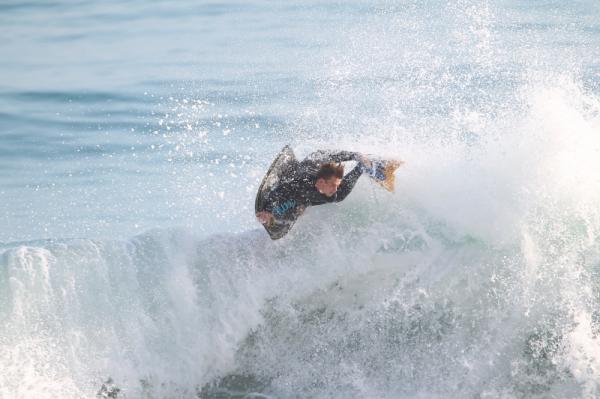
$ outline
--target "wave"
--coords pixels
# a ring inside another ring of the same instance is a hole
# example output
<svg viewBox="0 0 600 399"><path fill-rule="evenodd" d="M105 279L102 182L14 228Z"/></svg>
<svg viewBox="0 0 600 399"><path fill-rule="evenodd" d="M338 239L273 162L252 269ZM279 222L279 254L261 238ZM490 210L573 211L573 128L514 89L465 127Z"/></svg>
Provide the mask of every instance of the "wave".
<svg viewBox="0 0 600 399"><path fill-rule="evenodd" d="M3 244L0 248L0 394L12 397L241 397L445 397L593 397L599 393L600 363L598 293L600 282L600 215L596 206L600 189L594 164L598 145L596 99L568 81L561 86L535 86L527 96L528 111L524 118L506 118L498 141L493 134L471 140L408 140L379 148L380 152L401 150L407 162L399 172L395 196L361 179L351 196L341 204L310 208L286 238L273 243L261 228L240 233L198 236L186 229L153 230L128 240L52 240Z"/></svg>
<svg viewBox="0 0 600 399"><path fill-rule="evenodd" d="M0 318L0 361L4 369L0 381L1 394L20 397L100 397L119 392L127 397L458 397L511 395L515 397L585 397L597 393L599 353L595 337L599 330L597 307L598 261L597 227L569 212L555 213L555 208L540 209L533 219L519 220L520 233L510 240L465 233L465 229L427 212L407 198L374 191L363 180L352 197L340 205L310 209L287 238L273 243L262 230L198 237L183 229L157 230L123 241L75 240L4 244L0 259ZM480 202L462 205L474 210Z"/></svg>

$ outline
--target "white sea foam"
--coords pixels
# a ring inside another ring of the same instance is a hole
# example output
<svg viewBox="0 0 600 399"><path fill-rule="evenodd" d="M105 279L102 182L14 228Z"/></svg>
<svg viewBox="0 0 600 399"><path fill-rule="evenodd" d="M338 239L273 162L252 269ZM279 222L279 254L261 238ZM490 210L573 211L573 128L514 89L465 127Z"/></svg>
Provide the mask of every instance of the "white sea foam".
<svg viewBox="0 0 600 399"><path fill-rule="evenodd" d="M493 131L478 142L413 140L400 147L379 149L408 162L397 174L397 194L391 195L363 178L351 196L340 204L309 209L288 236L274 243L260 230L198 238L183 230L153 231L126 241L77 240L10 245L2 253L2 307L1 362L6 370L0 382L4 395L82 397L93 396L108 377L130 397L191 395L204 385L203 396L239 390L248 393L259 390L275 397L472 397L594 397L598 391L597 314L598 214L594 204L599 194L597 170L590 167L598 147L598 110L596 98L567 79L559 84L535 83L523 88L523 111L504 116L503 132ZM235 376L247 376L237 385L223 382Z"/></svg>

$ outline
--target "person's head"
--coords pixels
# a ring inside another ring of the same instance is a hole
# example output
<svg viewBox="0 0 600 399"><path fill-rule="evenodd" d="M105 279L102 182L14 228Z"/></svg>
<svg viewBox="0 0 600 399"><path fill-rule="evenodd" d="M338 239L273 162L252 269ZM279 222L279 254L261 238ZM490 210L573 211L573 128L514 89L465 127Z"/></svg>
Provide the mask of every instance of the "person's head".
<svg viewBox="0 0 600 399"><path fill-rule="evenodd" d="M340 184L344 174L344 167L342 164L332 163L329 163L322 165L316 176L316 181L315 186L320 193L328 197L333 196L336 192Z"/></svg>

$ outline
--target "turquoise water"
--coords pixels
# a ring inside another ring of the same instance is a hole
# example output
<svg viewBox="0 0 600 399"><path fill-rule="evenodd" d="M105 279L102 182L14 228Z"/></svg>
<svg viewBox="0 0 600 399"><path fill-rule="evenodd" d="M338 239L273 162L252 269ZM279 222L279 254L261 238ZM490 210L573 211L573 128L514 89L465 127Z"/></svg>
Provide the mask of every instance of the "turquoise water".
<svg viewBox="0 0 600 399"><path fill-rule="evenodd" d="M360 9L337 10L321 4L275 5L268 3L229 3L200 5L194 2L168 3L87 3L50 3L4 5L2 16L2 79L1 83L2 121L2 202L9 204L2 213L1 241L62 237L125 237L156 227L179 225L196 226L214 222L214 213L222 215L217 221L237 230L253 227L250 213L230 223L232 207L223 212L223 204L208 207L197 199L203 197L206 202L223 202L215 192L222 193L224 185L255 184L243 172L237 181L213 182L199 166L207 167L224 155L256 159L262 155L263 140L281 135L271 149L288 140L282 126L289 122L298 101L315 96L305 86L313 86L307 76L311 61L321 59L320 49L326 47L327 35L320 26L328 26L328 20L346 21L360 14ZM237 202L248 202L252 196L235 192L226 193ZM235 159L234 164L242 167L243 159ZM211 136L202 140L202 131Z"/></svg>
<svg viewBox="0 0 600 399"><path fill-rule="evenodd" d="M599 295L600 269L600 167L600 5L593 1L563 2L461 1L238 2L3 2L0 6L0 328L0 398L90 398L114 395L124 398L210 397L247 398L594 398L600 395ZM254 194L273 156L288 142L300 157L318 148L340 148L402 159L393 196L362 179L345 202L309 209L286 238L273 243L253 217Z"/></svg>

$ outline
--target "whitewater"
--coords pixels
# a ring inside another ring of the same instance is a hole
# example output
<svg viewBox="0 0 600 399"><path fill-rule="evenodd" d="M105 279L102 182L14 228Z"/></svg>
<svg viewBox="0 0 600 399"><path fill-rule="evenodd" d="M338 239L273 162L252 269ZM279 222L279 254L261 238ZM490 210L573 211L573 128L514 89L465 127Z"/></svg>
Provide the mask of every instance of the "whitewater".
<svg viewBox="0 0 600 399"><path fill-rule="evenodd" d="M457 2L304 2L283 5L260 1L196 5L192 2L77 4L2 4L0 48L8 59L0 64L0 204L0 398L599 398L600 388L600 8L593 0L574 3ZM396 174L396 192L392 195L363 177L344 202L309 208L286 237L273 242L253 217L253 199L263 175L280 148L289 143L300 158L319 148L352 150L406 161Z"/></svg>

